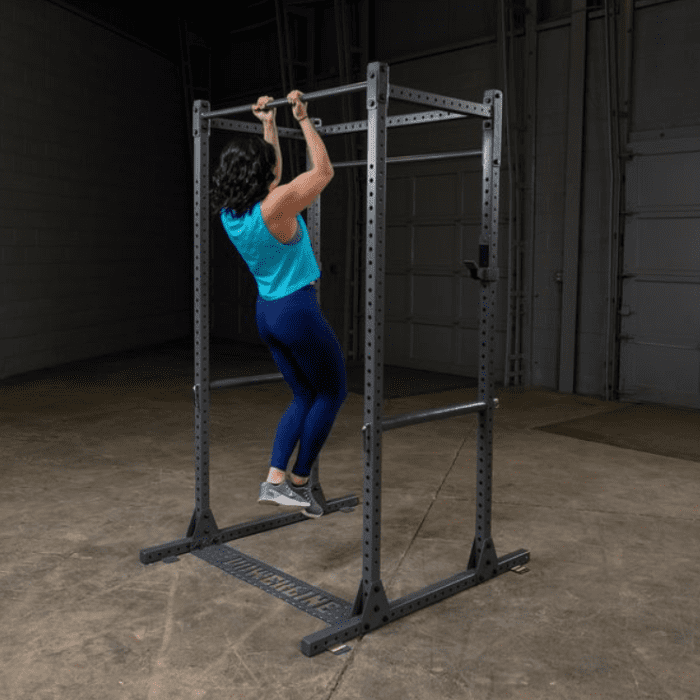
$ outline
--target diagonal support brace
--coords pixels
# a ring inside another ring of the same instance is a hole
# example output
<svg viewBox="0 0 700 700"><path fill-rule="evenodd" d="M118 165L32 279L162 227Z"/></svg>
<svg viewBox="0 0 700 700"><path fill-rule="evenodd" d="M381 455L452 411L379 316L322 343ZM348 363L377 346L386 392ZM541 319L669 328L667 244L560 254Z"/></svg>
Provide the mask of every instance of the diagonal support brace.
<svg viewBox="0 0 700 700"><path fill-rule="evenodd" d="M186 535L187 538L193 538L193 549L198 549L210 546L214 543L214 539L221 533L217 525L211 508L207 508L201 513L201 517L197 519L197 510L195 507Z"/></svg>
<svg viewBox="0 0 700 700"><path fill-rule="evenodd" d="M385 592L383 584L381 580L371 583L362 580L360 584L356 598L352 610L352 617L358 616L362 616L362 626L364 631L367 632L382 626L388 622L390 618L390 605ZM369 590L365 591L365 584L369 585Z"/></svg>
<svg viewBox="0 0 700 700"><path fill-rule="evenodd" d="M495 577L498 573L498 559L493 539L490 537L483 541L480 548L478 548L476 538L473 542L468 564L467 570L474 570L478 581L480 583Z"/></svg>

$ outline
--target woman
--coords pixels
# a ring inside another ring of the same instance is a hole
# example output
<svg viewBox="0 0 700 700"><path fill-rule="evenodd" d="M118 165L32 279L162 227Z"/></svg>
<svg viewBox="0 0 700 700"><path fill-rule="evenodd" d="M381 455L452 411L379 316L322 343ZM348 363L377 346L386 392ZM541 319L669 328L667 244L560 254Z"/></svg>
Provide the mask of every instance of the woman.
<svg viewBox="0 0 700 700"><path fill-rule="evenodd" d="M282 161L275 119L276 109L262 111L272 97L260 97L252 111L264 124L264 137L237 137L222 150L218 168L214 173L211 200L213 211L219 213L224 229L256 279L259 294L256 305L256 320L260 337L270 350L277 366L292 390L294 398L280 421L275 438L267 481L260 485L259 504L303 506L306 517L319 517L324 513L312 496L308 479L312 466L331 430L335 419L347 395L346 368L338 339L322 313L312 283L321 276L310 242L307 228L300 213L312 203L332 180L334 172L325 147L308 116L299 91L292 91L287 98L302 129L312 158L312 168L285 185L280 185ZM300 446L289 484L285 479L287 464L298 441Z"/></svg>

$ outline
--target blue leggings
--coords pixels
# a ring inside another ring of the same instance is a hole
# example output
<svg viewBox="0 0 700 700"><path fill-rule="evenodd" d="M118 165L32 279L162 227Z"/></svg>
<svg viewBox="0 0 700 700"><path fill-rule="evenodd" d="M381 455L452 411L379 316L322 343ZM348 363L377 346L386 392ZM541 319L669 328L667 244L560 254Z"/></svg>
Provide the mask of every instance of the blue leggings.
<svg viewBox="0 0 700 700"><path fill-rule="evenodd" d="M298 441L299 449L293 473L301 477L307 477L332 428L337 415L348 394L346 371L343 354L337 337L321 311L314 287L310 285L276 301L266 301L258 297L256 308L256 320L260 337L270 350L277 366L292 390L294 399L283 415L278 427L271 458L271 466L284 471Z"/></svg>

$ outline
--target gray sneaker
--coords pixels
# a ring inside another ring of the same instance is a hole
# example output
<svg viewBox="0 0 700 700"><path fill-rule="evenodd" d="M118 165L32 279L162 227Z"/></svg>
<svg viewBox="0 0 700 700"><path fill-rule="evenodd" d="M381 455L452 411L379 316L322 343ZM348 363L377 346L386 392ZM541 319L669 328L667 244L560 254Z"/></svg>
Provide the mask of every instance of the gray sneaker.
<svg viewBox="0 0 700 700"><path fill-rule="evenodd" d="M324 510L313 497L312 490L309 481L305 485L301 486L290 485L291 490L297 494L306 501L310 501L310 505L303 510L302 514L310 518L319 518L324 515Z"/></svg>
<svg viewBox="0 0 700 700"><path fill-rule="evenodd" d="M276 485L265 481L261 483L258 502L265 505L306 507L311 505L310 500L305 500L302 494L294 492L286 480L280 484Z"/></svg>

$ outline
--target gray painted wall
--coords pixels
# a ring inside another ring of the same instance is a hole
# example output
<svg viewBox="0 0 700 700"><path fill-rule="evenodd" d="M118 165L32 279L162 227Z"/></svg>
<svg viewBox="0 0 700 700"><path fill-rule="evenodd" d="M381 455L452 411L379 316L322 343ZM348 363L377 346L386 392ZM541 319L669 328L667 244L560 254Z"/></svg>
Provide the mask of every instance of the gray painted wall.
<svg viewBox="0 0 700 700"><path fill-rule="evenodd" d="M0 125L0 378L186 336L191 324L191 233L184 215L191 188L186 169L186 147L181 88L176 65L152 52L44 0L4 0L0 5L0 80L3 86Z"/></svg>
<svg viewBox="0 0 700 700"><path fill-rule="evenodd" d="M0 69L4 83L0 132L0 279L0 377L186 336L191 326L191 228L188 213L191 196L177 66L159 55L42 0L8 0L0 6ZM629 140L620 145L634 156L620 166L627 179L622 206L625 212L620 273L638 275L620 279L619 397L698 407L700 361L698 216L700 204L698 173L700 4L692 0L642 1L635 3ZM461 272L461 260L476 257L480 163L465 161L389 166L387 363L476 375L476 285ZM539 4L537 42L536 139L534 217L524 194L519 222L526 241L533 237L534 277L523 267L522 289L533 289L533 305L525 297L523 325L524 384L558 388L561 381L562 312L569 97L570 1ZM464 43L496 32L497 4L484 1L482 12L457 2L430 3L431 17L420 15L428 3L395 2L380 1L377 14L377 59L390 62L392 83L479 101L485 89L504 89L501 59L495 39ZM605 344L610 186L602 17L590 13L587 40L574 392L597 396L606 394ZM352 174L340 170L322 198L322 308L341 339L346 321L342 301L353 275L365 282L361 270L347 274L348 196ZM252 311L256 292L252 278L221 230L212 227L214 336L258 342ZM479 121L391 130L390 155L471 148L482 143ZM504 141L501 193L497 377L505 372L508 257L508 159ZM214 106L249 102L240 75L246 73L245 56L228 47L225 62L239 69L221 73L213 95ZM334 85L333 15L322 15L314 89ZM255 64L270 76L277 49L273 25ZM309 110L327 124L343 121L339 101L322 101ZM326 139L333 161L348 158L341 137ZM523 61L516 66L516 83L523 101ZM512 139L526 120L520 111L511 123ZM513 41L516 56L522 55L524 37ZM355 100L353 119L361 116L362 100ZM267 85L259 90L279 96L281 90ZM392 114L416 109L392 106Z"/></svg>
<svg viewBox="0 0 700 700"><path fill-rule="evenodd" d="M629 143L621 145L633 155L623 168L627 180L620 309L619 398L623 401L642 401L700 407L700 191L696 175L700 170L700 110L698 48L700 44L700 4L689 0L657 5L641 4L634 15L633 82ZM389 166L386 363L477 376L478 287L461 268L462 259L477 257L481 162L473 160ZM520 223L534 244L534 304L526 306L529 370L523 379L526 384L557 388L560 382L562 331L562 273L564 262L571 28L566 20L538 31L534 233L526 207ZM616 269L609 270L608 251L610 197L604 27L603 17L589 18L588 26L583 133L583 152L574 387L576 393L604 397L608 278L617 284ZM390 79L392 83L477 101L489 86L506 91L497 44L493 42L393 64ZM391 130L390 155L468 148L480 145L480 128L458 122ZM507 315L508 246L508 159L504 141L499 242L500 285L498 293L496 375L503 378ZM388 50L416 50L408 33L387 31ZM530 269L524 268L523 291L530 286ZM524 56L523 45L516 42L515 56Z"/></svg>

